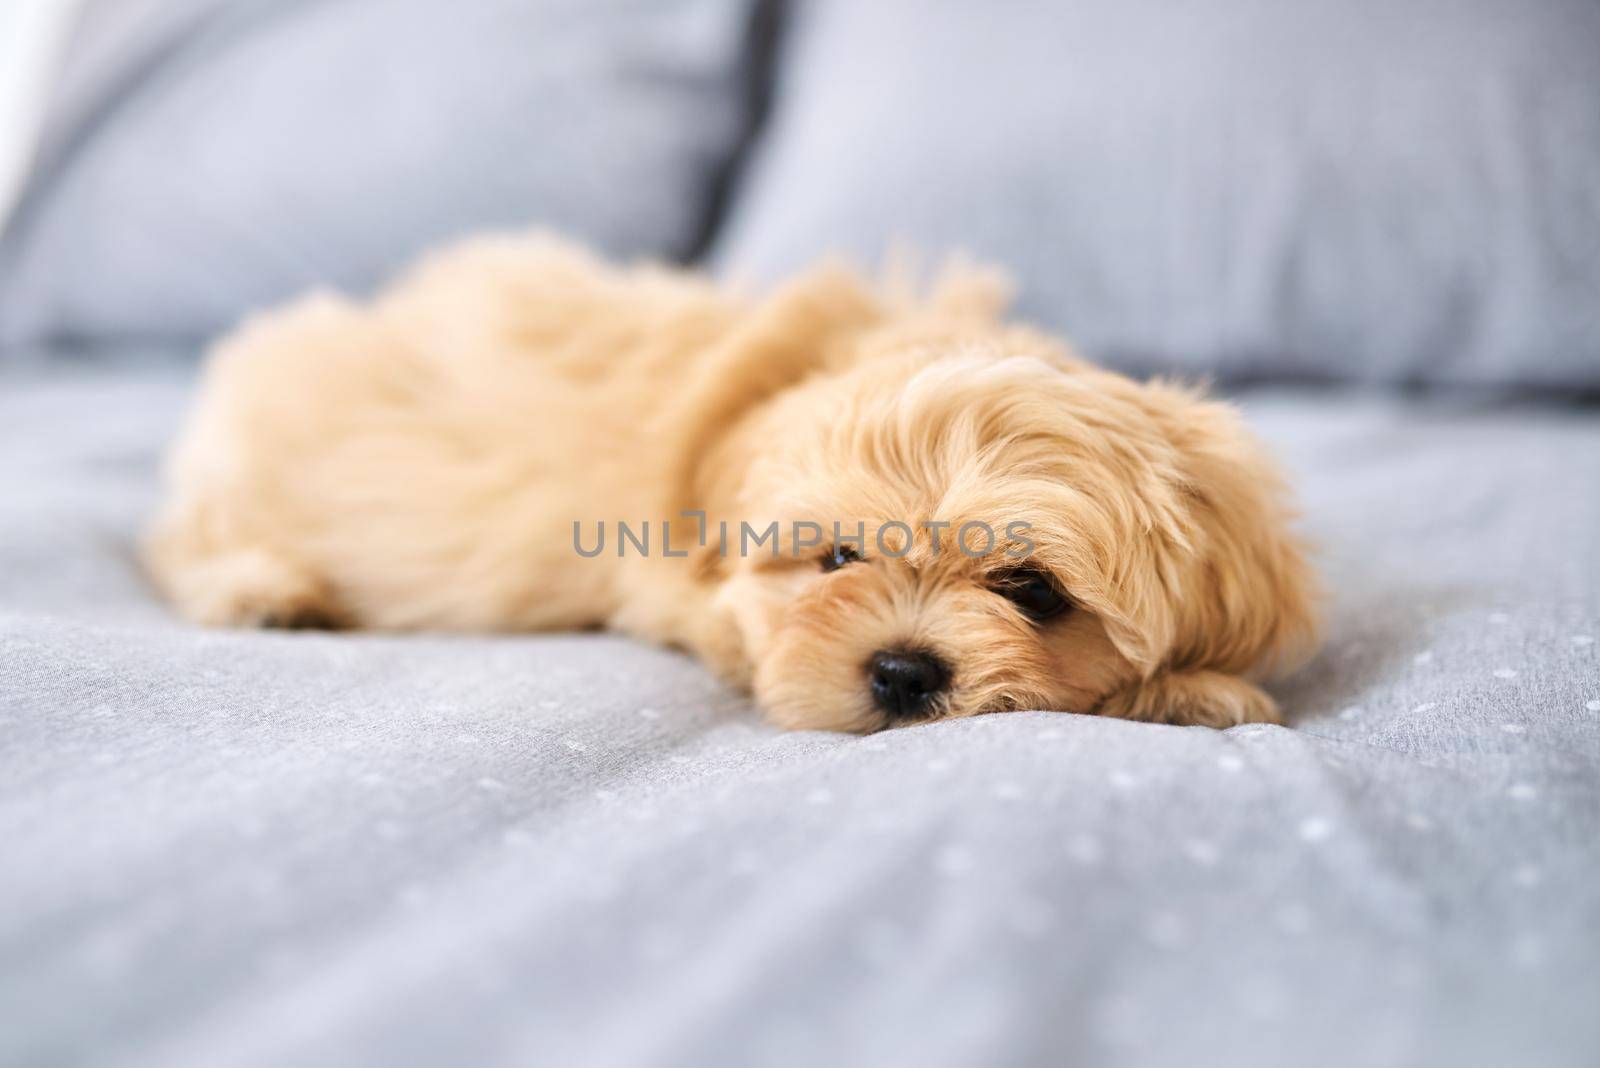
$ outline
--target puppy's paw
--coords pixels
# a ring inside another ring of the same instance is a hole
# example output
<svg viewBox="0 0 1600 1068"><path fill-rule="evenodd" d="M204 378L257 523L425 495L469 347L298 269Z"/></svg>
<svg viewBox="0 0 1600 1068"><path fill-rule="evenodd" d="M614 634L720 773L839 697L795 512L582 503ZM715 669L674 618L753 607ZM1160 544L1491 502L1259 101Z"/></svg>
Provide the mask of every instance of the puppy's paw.
<svg viewBox="0 0 1600 1068"><path fill-rule="evenodd" d="M1255 685L1238 677L1209 671L1161 673L1109 698L1100 708L1101 715L1179 725L1195 725L1222 728L1248 723L1282 724L1282 719L1274 700Z"/></svg>
<svg viewBox="0 0 1600 1068"><path fill-rule="evenodd" d="M342 625L341 616L326 585L305 570L262 550L242 549L195 562L169 575L170 594L182 614L193 621L208 626L249 628L332 629Z"/></svg>

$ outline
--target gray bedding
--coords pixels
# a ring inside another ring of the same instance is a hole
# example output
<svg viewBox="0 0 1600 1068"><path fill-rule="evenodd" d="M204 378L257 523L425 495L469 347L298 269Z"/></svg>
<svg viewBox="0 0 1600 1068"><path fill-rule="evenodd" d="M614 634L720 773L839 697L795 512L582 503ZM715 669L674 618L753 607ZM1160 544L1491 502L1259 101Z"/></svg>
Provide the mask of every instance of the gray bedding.
<svg viewBox="0 0 1600 1068"><path fill-rule="evenodd" d="M544 219L614 255L682 256L695 248L707 223L706 191L737 145L740 50L748 0L148 0L81 0L84 15L56 86L38 161L15 217L0 220L0 352L41 342L112 351L125 339L200 339L225 328L249 309L277 303L312 286L365 289L430 247L473 231L517 228Z"/></svg>
<svg viewBox="0 0 1600 1068"><path fill-rule="evenodd" d="M1253 394L1246 410L1293 468L1331 587L1327 648L1277 691L1294 720L1289 728L1181 729L1035 712L980 718L862 737L778 733L682 656L603 636L479 637L197 632L167 616L134 571L130 540L154 496L156 460L188 387L181 374L121 371L0 380L0 1064L556 1064L1585 1065L1600 1051L1600 429L1593 410L1458 408L1352 395Z"/></svg>
<svg viewBox="0 0 1600 1068"><path fill-rule="evenodd" d="M829 249L872 263L896 243L932 256L961 247L1015 271L1023 315L1068 335L1102 362L1145 373L1172 369L1233 379L1279 378L1600 391L1600 5L1587 0L1192 0L1179 5L1121 0L991 4L928 0L808 0L790 5L772 113L715 246L715 261L734 274L780 279Z"/></svg>

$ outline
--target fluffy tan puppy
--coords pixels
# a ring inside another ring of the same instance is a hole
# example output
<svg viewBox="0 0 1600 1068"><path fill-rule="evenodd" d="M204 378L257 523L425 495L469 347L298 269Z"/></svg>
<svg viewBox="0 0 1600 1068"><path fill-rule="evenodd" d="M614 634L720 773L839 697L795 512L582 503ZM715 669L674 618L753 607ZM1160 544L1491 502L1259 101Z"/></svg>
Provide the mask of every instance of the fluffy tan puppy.
<svg viewBox="0 0 1600 1068"><path fill-rule="evenodd" d="M760 301L740 297L691 274L655 268L614 269L553 238L479 239L430 258L369 304L321 294L252 320L214 349L190 421L170 460L170 496L149 537L147 559L158 584L186 616L206 624L519 631L607 627L687 649L754 695L778 725L863 732L908 722L1017 709L1052 709L1212 727L1278 719L1275 704L1246 675L1307 647L1312 631L1312 576L1288 523L1281 479L1231 409L1171 384L1140 384L1080 362L1059 341L1000 320L1003 287L983 272L952 272L923 300L893 299L841 268L814 270Z"/></svg>

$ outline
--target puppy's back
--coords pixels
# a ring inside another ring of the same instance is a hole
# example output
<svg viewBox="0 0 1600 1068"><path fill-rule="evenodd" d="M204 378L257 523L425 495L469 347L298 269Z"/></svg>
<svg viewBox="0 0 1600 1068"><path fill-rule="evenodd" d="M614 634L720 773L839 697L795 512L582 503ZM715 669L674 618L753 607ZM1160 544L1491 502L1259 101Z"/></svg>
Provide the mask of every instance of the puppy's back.
<svg viewBox="0 0 1600 1068"><path fill-rule="evenodd" d="M227 625L332 621L369 626L492 629L600 623L610 600L604 568L570 569L570 523L597 499L624 506L661 474L649 469L649 452L630 446L689 361L728 328L738 304L703 281L655 268L611 269L573 246L537 236L475 240L430 257L367 306L322 293L254 318L214 348L187 425L168 463L169 496L148 537L147 560L155 580L185 615L203 623Z"/></svg>

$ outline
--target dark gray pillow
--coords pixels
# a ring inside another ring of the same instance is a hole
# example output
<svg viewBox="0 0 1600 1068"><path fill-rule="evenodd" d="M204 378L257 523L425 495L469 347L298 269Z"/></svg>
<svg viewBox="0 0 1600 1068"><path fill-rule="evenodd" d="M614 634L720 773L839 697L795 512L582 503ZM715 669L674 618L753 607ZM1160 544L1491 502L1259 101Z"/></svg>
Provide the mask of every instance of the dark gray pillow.
<svg viewBox="0 0 1600 1068"><path fill-rule="evenodd" d="M1600 388L1600 5L1588 0L1195 0L1182 4L1135 1L812 0L796 5L786 37L775 111L715 257L726 272L767 279L835 248L871 262L898 239L928 254L959 245L1017 272L1024 314L1075 337L1090 354L1137 371L1170 369L1229 378L1260 376L1582 389Z"/></svg>
<svg viewBox="0 0 1600 1068"><path fill-rule="evenodd" d="M0 345L194 338L210 334L250 309L314 284L363 289L428 245L474 230L548 225L577 235L613 254L683 255L706 223L708 184L736 147L740 121L742 52L751 2L744 0L93 0L73 45L37 171L0 246Z"/></svg>

